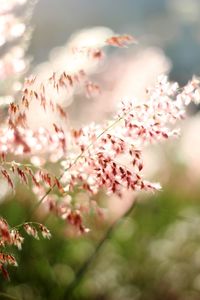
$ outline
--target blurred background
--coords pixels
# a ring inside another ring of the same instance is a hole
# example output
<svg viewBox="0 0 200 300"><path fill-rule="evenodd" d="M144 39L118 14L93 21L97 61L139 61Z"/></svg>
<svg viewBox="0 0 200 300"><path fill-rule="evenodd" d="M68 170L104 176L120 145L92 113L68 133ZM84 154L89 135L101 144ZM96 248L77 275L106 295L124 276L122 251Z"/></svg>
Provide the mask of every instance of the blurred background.
<svg viewBox="0 0 200 300"><path fill-rule="evenodd" d="M141 196L135 209L116 229L104 246L69 299L120 300L200 300L200 128L200 116L197 108L191 107L189 110L190 118L182 124L182 135L180 139L147 149L144 159L148 162L145 171L147 178L161 182L163 190L155 195ZM94 65L90 73L102 83L105 91L95 102L83 101L76 95L68 99L69 110L75 124L102 119L110 115L116 102L122 97L142 96L146 87L153 83L157 75L164 72L181 85L185 84L194 74L200 75L200 0L100 0L56 0L41 0L36 4L31 21L34 30L27 55L32 58L30 72L42 73L48 70L56 70L67 63L67 44L79 35L81 29L88 35L90 28L103 26L111 29L116 33L129 33L136 37L139 44L128 49L108 50L108 58L98 74ZM103 219L92 217L89 221L91 232L84 237L70 236L65 224L53 218L48 219L47 224L54 237L49 241L38 241L31 239L26 240L22 251L16 253L20 268L10 270L11 282L0 281L0 290L18 299L31 300L55 300L61 298L66 288L74 278L75 273L93 252L98 242L105 233L111 221L119 215L126 205L127 199L122 199L123 203L115 199L110 202L108 217ZM17 224L26 219L30 211L31 197L28 190L19 187L16 198L2 189L0 207L1 215L6 217L13 224ZM93 30L91 39L96 37L97 31ZM103 28L99 31L104 35L107 29ZM10 299L2 295L0 299ZM135 195L127 196L132 199Z"/></svg>
<svg viewBox="0 0 200 300"><path fill-rule="evenodd" d="M148 46L157 46L162 48L167 56L171 59L173 66L171 73L172 78L183 84L190 79L193 74L199 74L200 68L200 60L199 56L200 46L200 4L199 0L126 0L122 1L118 0L104 0L100 1L96 0L91 1L89 0L80 1L76 0L42 0L37 3L32 21L35 30L29 51L34 58L34 62L37 63L46 60L51 49L65 44L71 34L84 28L89 28L99 26L109 27L114 31L118 33L128 33L132 34L138 38L139 42L143 47Z"/></svg>

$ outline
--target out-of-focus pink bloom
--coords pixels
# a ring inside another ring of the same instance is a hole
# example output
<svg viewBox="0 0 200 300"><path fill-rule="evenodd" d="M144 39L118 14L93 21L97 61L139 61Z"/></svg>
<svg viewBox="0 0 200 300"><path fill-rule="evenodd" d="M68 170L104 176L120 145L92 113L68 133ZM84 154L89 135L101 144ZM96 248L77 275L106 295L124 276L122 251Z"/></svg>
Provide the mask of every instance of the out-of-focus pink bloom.
<svg viewBox="0 0 200 300"><path fill-rule="evenodd" d="M26 4L27 0L1 0L0 15L3 14L7 13L14 9L16 7L20 5L22 5Z"/></svg>
<svg viewBox="0 0 200 300"><path fill-rule="evenodd" d="M146 92L146 88L153 85L157 79L158 75L168 73L171 66L169 61L161 50L157 48L149 48L145 49L141 49L137 54L122 56L118 53L111 57L110 58L105 71L99 75L101 81L102 77L102 83L105 87L101 94L92 102L82 107L81 118L84 122L84 115L88 114L92 116L93 120L100 121L111 114L117 107L119 102L123 100L130 100L143 99L147 97Z"/></svg>
<svg viewBox="0 0 200 300"><path fill-rule="evenodd" d="M186 121L182 129L182 136L180 142L180 146L178 152L179 158L186 167L189 173L190 181L193 179L194 181L199 180L200 176L200 133L199 135L200 129L200 115L198 114L194 117L192 117Z"/></svg>
<svg viewBox="0 0 200 300"><path fill-rule="evenodd" d="M25 24L19 19L18 19L11 14L3 14L5 15L0 15L0 47L4 45L7 42L9 42L15 39L20 37L24 34L25 30Z"/></svg>

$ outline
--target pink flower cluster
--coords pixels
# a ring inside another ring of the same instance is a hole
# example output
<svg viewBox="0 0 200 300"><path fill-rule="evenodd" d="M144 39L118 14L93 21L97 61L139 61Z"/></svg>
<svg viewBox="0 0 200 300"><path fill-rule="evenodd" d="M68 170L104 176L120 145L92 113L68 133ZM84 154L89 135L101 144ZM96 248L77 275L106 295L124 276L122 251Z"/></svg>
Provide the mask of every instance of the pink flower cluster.
<svg viewBox="0 0 200 300"><path fill-rule="evenodd" d="M22 248L22 244L24 240L24 239L19 231L23 228L27 234L32 236L37 239L39 239L38 231L39 232L40 232L43 238L48 238L48 240L51 236L51 235L48 229L43 225L39 223L32 223L34 222L26 223L22 224L15 228L10 228L10 227L6 220L2 218L0 218L0 248L4 248L8 246L13 245L20 249ZM0 270L3 274L4 278L9 279L9 275L7 270L7 266L18 266L17 262L14 256L10 254L4 252L0 252Z"/></svg>
<svg viewBox="0 0 200 300"><path fill-rule="evenodd" d="M131 189L135 191L142 190L156 190L160 185L150 183L142 178L142 171L143 167L142 156L142 151L144 146L150 143L163 140L169 137L178 135L178 130L173 128L175 122L184 118L185 114L185 108L184 97L181 101L184 90L179 88L177 83L169 83L166 77L160 77L154 88L147 90L147 100L134 100L121 103L121 107L117 113L111 121L99 125L93 124L84 127L79 130L72 131L72 140L75 145L76 152L80 153L79 158L74 160L68 156L67 160L62 162L64 167L62 180L66 191L72 191L76 185L85 190L95 195L99 190L103 189L108 193L115 193L120 196L124 189ZM126 157L126 165L123 164L123 157Z"/></svg>

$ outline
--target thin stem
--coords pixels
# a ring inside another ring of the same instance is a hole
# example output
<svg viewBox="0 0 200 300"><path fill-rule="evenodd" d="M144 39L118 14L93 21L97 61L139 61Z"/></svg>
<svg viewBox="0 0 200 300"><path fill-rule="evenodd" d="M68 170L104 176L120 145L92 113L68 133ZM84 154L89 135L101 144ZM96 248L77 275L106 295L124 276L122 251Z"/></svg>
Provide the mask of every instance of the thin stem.
<svg viewBox="0 0 200 300"><path fill-rule="evenodd" d="M62 174L58 177L58 180L61 180L65 173L70 170L71 167L75 165L78 160L84 156L85 152L87 152L89 149L93 144L93 142L91 142L86 149L79 154L74 160L70 166L66 168ZM55 188L56 184L55 182L47 191L42 197L36 204L33 208L31 212L31 216L35 210L41 205L44 200L51 192L54 188ZM122 120L127 113L122 117L121 117L116 120L109 126L98 135L96 139L97 140L106 132L116 125L116 124Z"/></svg>
<svg viewBox="0 0 200 300"><path fill-rule="evenodd" d="M29 222L21 223L11 228L11 230L15 229L19 229L25 225L26 224L35 225L40 226L41 224L42 223L31 221Z"/></svg>
<svg viewBox="0 0 200 300"><path fill-rule="evenodd" d="M97 256L99 252L108 239L110 238L112 234L117 228L126 218L128 216L131 214L135 206L136 202L136 200L134 200L132 204L122 217L118 219L114 222L111 225L108 229L105 234L102 238L98 243L94 251L91 255L80 268L77 272L73 280L66 289L63 296L62 295L62 299L72 299L70 298L69 298L73 293L75 289L81 281L85 273L86 273L90 266Z"/></svg>

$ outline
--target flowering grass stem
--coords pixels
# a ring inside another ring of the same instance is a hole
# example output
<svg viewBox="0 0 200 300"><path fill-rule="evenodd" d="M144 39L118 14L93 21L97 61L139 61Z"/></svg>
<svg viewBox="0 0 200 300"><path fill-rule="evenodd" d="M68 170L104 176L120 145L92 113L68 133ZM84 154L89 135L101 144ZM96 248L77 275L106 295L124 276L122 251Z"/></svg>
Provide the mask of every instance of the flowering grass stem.
<svg viewBox="0 0 200 300"><path fill-rule="evenodd" d="M81 152L74 160L70 166L66 168L62 174L58 177L59 182L60 181L66 172L70 170L71 167L75 165L78 160L84 156L84 155L89 149L93 144L93 142L91 142L84 151ZM37 208L42 204L44 200L51 192L56 186L56 183L54 183L41 198L34 206L31 212L31 216ZM96 139L97 140L106 132L112 128L124 118L127 113L127 111L125 114L117 119L109 126L98 135Z"/></svg>
<svg viewBox="0 0 200 300"><path fill-rule="evenodd" d="M115 230L117 230L118 226L132 213L137 201L134 199L131 205L127 211L123 214L121 218L119 218L110 225L110 226L104 235L100 240L97 245L94 251L84 263L80 268L75 275L74 279L66 288L64 293L60 299L72 299L71 296L72 296L74 291L77 287L81 281L83 277L88 270L90 266L96 258L102 248L106 242L112 235Z"/></svg>

